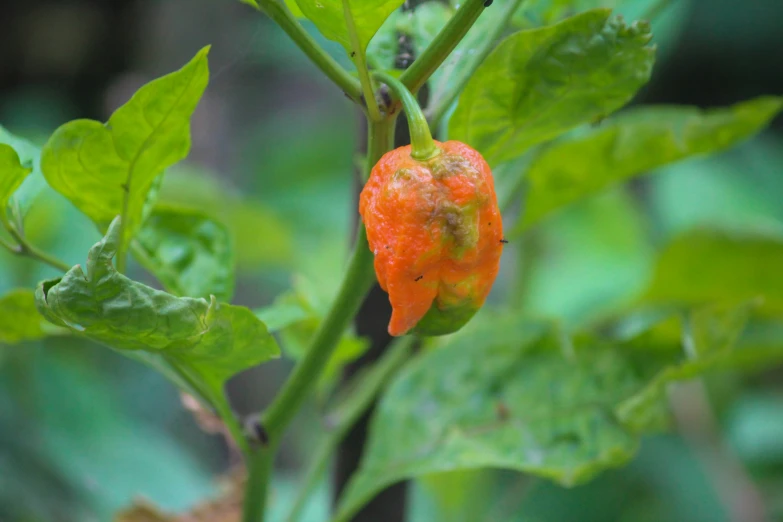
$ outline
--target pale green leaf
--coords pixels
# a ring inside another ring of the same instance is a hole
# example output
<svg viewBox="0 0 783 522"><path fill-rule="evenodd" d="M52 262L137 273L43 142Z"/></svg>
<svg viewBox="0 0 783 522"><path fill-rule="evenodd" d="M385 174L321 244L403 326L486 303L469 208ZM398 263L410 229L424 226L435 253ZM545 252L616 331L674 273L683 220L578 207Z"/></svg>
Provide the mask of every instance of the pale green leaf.
<svg viewBox="0 0 783 522"><path fill-rule="evenodd" d="M122 238L123 243L127 243L141 225L143 209L153 182L168 167L183 159L190 149L190 118L207 84L208 78L207 54L210 48L206 47L180 70L157 79L141 87L127 103L116 110L106 124L84 119L71 121L58 128L49 139L42 151L42 169L48 183L67 198L103 230L118 215L124 215L126 236Z"/></svg>
<svg viewBox="0 0 783 522"><path fill-rule="evenodd" d="M40 339L46 336L51 329L38 312L35 303L34 291L26 289L15 289L0 297L0 344L14 344L25 341Z"/></svg>
<svg viewBox="0 0 783 522"><path fill-rule="evenodd" d="M225 227L211 218L197 211L158 205L147 219L133 242L132 251L141 264L155 275L169 292L179 296L208 298L213 294L219 301L230 302L234 287L234 263L231 239Z"/></svg>
<svg viewBox="0 0 783 522"><path fill-rule="evenodd" d="M217 303L216 299L177 297L131 280L114 269L112 261L119 245L119 219L111 224L106 236L90 250L85 269L78 265L59 279L42 282L36 290L36 303L40 312L52 323L64 327L159 368L169 366L205 396L214 401L222 398L222 383L232 375L279 355L279 349L263 323L247 308Z"/></svg>
<svg viewBox="0 0 783 522"><path fill-rule="evenodd" d="M40 168L41 152L39 148L28 141L12 134L0 125L0 142L11 146L17 153L22 166L32 169L32 173L26 177L24 181L9 200L9 205L14 213L17 222L21 222L37 196L47 186Z"/></svg>
<svg viewBox="0 0 783 522"><path fill-rule="evenodd" d="M341 44L349 54L353 52L344 15L343 0L295 0L301 11L308 19L312 21L324 36ZM360 48L358 52L365 52L369 42L390 14L404 3L404 0L347 0L349 4L356 28Z"/></svg>
<svg viewBox="0 0 783 522"><path fill-rule="evenodd" d="M19 187L32 170L32 168L26 168L20 163L20 159L14 148L4 143L0 143L0 212L6 212L6 207L11 196Z"/></svg>
<svg viewBox="0 0 783 522"><path fill-rule="evenodd" d="M301 18L305 17L301 10L297 4L296 0L285 0L285 3L288 8L295 17Z"/></svg>
<svg viewBox="0 0 783 522"><path fill-rule="evenodd" d="M647 172L655 168L690 156L721 151L754 134L766 126L783 107L783 97L761 97L726 108L707 110L682 106L639 107L620 114L587 134L553 143L542 151L533 161L527 173L528 195L520 227L528 227L557 209L591 195L613 184Z"/></svg>
<svg viewBox="0 0 783 522"><path fill-rule="evenodd" d="M337 520L344 521L380 489L403 479L441 472L489 467L512 469L542 476L570 485L585 481L600 470L622 464L636 451L638 440L613 416L613 406L642 385L632 366L620 353L590 345L572 353L560 351L543 325L524 321L510 315L486 323L421 356L401 371L380 402L372 422L370 439L359 472L349 484L340 504Z"/></svg>
<svg viewBox="0 0 783 522"><path fill-rule="evenodd" d="M511 469L543 477L567 486L584 482L603 470L622 465L635 454L641 435L665 428L668 423L666 388L672 383L693 378L708 371L760 367L783 360L783 346L756 348L744 343L687 355L676 338L663 337L665 345L650 344L649 330L658 330L658 320L620 340L612 335L601 339L586 333L571 338L540 323L532 323L510 313L470 327L414 360L398 374L380 403L371 424L370 440L359 471L348 485L339 505L336 521L344 522L378 491L400 480L449 471L489 468ZM734 331L735 321L724 322L725 332ZM659 322L669 328L669 318L665 314Z"/></svg>
<svg viewBox="0 0 783 522"><path fill-rule="evenodd" d="M760 312L779 314L783 312L783 237L770 234L700 229L681 235L670 243L658 259L653 278L643 298L645 302L680 305L729 304L739 305L757 300Z"/></svg>
<svg viewBox="0 0 783 522"><path fill-rule="evenodd" d="M254 310L255 315L266 324L269 331L273 333L310 318L310 313L303 307L295 302L285 302L285 300L279 300L272 305L260 309Z"/></svg>
<svg viewBox="0 0 783 522"><path fill-rule="evenodd" d="M450 123L449 137L468 143L482 153L492 166L517 157L533 146L554 138L578 125L608 115L628 102L650 76L654 59L654 49L647 45L651 37L648 24L639 21L628 27L619 19L609 19L610 10L598 9L575 16L553 26L515 33L501 42L485 61L467 85Z"/></svg>

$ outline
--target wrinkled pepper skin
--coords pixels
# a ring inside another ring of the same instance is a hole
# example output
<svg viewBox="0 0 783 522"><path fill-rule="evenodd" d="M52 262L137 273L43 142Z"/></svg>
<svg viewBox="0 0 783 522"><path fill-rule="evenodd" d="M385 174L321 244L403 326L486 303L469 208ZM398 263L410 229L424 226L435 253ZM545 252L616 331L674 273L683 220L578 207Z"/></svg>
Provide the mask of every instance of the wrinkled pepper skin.
<svg viewBox="0 0 783 522"><path fill-rule="evenodd" d="M360 196L359 210L366 228L369 245L374 254L374 266L380 286L388 293L393 309L388 331L393 337L411 333L423 335L442 335L454 332L463 326L483 304L497 275L503 246L502 223L490 167L478 152L461 142L435 142L441 153L430 160L420 161L411 158L411 146L401 147L384 155L375 166Z"/></svg>

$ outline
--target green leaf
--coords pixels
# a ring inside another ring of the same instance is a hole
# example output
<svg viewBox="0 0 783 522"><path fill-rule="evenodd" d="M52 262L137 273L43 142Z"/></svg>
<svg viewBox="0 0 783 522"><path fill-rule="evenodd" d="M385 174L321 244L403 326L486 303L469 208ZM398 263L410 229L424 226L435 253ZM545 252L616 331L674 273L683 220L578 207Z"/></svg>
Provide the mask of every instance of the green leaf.
<svg viewBox="0 0 783 522"><path fill-rule="evenodd" d="M190 149L190 118L207 84L208 78L207 54L210 47L205 47L187 64L180 70L157 79L140 88L128 102L114 112L106 124L84 119L71 121L58 128L49 139L42 151L42 169L48 183L96 223L102 231L116 216L122 215L125 221L121 251L141 225L143 209L153 182L168 167L183 159Z"/></svg>
<svg viewBox="0 0 783 522"><path fill-rule="evenodd" d="M11 196L20 186L26 177L32 172L32 168L25 168L21 163L18 155L14 148L4 143L0 143L0 212L5 212L9 200Z"/></svg>
<svg viewBox="0 0 783 522"><path fill-rule="evenodd" d="M280 300L267 307L255 310L254 312L258 318L262 320L267 326L268 330L272 333L276 332L310 318L310 312L300 305L294 302L287 302L284 300Z"/></svg>
<svg viewBox="0 0 783 522"><path fill-rule="evenodd" d="M630 109L585 135L554 143L543 150L533 161L527 174L528 196L519 228L528 227L557 209L593 194L613 184L647 172L655 168L690 156L722 151L758 132L783 108L783 97L761 97L726 108L703 110L693 107L661 106Z"/></svg>
<svg viewBox="0 0 783 522"><path fill-rule="evenodd" d="M225 380L237 373L279 355L279 349L263 323L247 308L217 303L214 297L209 301L201 298L176 297L131 280L113 269L112 260L118 249L120 224L118 218L110 225L107 235L89 251L85 272L78 264L61 278L42 282L36 289L36 303L41 314L52 323L64 327L157 367L168 365L179 372L179 376L212 402L223 399L222 386Z"/></svg>
<svg viewBox="0 0 783 522"><path fill-rule="evenodd" d="M0 344L14 344L25 341L40 339L46 336L51 327L43 319L36 309L34 291L26 289L15 289L0 297Z"/></svg>
<svg viewBox="0 0 783 522"><path fill-rule="evenodd" d="M344 15L343 0L295 0L304 15L311 20L325 37L341 44L349 54L353 52ZM358 52L365 52L369 42L390 14L404 3L404 0L345 0L349 3L355 23L360 48Z"/></svg>
<svg viewBox="0 0 783 522"><path fill-rule="evenodd" d="M578 125L607 115L627 103L650 76L654 59L654 49L647 45L651 37L648 23L638 22L628 27L619 19L609 20L610 10L598 9L575 16L553 26L513 34L500 43L485 61L467 85L450 123L449 136L469 144L481 152L491 165L518 157L532 146L554 138Z"/></svg>
<svg viewBox="0 0 783 522"><path fill-rule="evenodd" d="M619 353L590 346L577 352L559 351L544 325L527 322L510 315L489 322L423 355L402 370L383 397L372 421L370 441L358 474L351 480L341 501L337 520L346 520L380 489L403 479L441 472L491 467L517 470L550 478L567 485L583 482L602 469L621 465L636 451L638 440L613 417L612 408L641 385L630 364Z"/></svg>
<svg viewBox="0 0 783 522"><path fill-rule="evenodd" d="M696 306L713 303L738 305L760 299L758 307L760 312L778 314L783 313L783 238L772 234L700 229L679 236L668 245L658 260L653 278L643 298L644 303L679 304Z"/></svg>
<svg viewBox="0 0 783 522"><path fill-rule="evenodd" d="M602 470L624 464L635 454L642 434L658 431L668 424L666 390L672 382L690 379L711 370L766 366L783 360L783 346L752 348L747 343L686 354L676 339L661 346L649 344L649 331L670 325L668 315L625 338L599 337L586 332L571 338L545 325L522 320L515 314L486 318L415 359L399 373L380 402L371 424L370 441L357 475L351 480L339 505L337 522L348 520L377 491L403 479L450 471L491 468L511 469L551 479L567 487L586 481ZM727 321L724 332L734 331L735 322Z"/></svg>
<svg viewBox="0 0 783 522"><path fill-rule="evenodd" d="M298 18L303 18L304 14L299 7L296 0L285 0L285 4L294 16Z"/></svg>
<svg viewBox="0 0 783 522"><path fill-rule="evenodd" d="M17 222L21 221L40 192L47 186L40 168L41 154L40 148L28 141L12 134L0 125L0 142L11 146L17 153L22 166L33 169L31 175L27 176L21 185L12 196L9 201L11 209L15 213Z"/></svg>
<svg viewBox="0 0 783 522"><path fill-rule="evenodd" d="M229 302L233 293L234 281L234 263L231 239L225 227L211 218L199 212L175 207L160 206L155 208L135 238L132 251L142 265L153 273L163 284L166 290L178 296L199 297L209 298L212 294L220 301Z"/></svg>

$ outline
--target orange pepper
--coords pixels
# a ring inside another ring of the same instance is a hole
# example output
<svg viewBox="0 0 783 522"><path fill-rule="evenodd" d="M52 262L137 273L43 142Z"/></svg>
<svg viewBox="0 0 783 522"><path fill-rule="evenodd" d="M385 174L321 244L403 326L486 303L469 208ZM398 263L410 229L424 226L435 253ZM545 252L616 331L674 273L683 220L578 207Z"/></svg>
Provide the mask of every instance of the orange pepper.
<svg viewBox="0 0 783 522"><path fill-rule="evenodd" d="M369 245L374 254L374 266L380 286L388 293L393 309L388 331L393 336L415 333L422 335L443 335L460 329L483 304L497 275L503 246L502 223L490 167L479 153L464 143L454 141L434 142L439 152L427 160L416 160L411 155L411 146L404 146L385 154L375 166L360 196L359 210L366 228Z"/></svg>

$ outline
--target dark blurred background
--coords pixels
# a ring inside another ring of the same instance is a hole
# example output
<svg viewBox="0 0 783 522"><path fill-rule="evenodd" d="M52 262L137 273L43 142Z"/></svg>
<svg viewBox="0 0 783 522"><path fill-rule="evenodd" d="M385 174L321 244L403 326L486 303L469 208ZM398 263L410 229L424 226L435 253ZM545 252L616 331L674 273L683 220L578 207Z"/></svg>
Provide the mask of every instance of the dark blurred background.
<svg viewBox="0 0 783 522"><path fill-rule="evenodd" d="M360 121L348 100L321 75L270 21L239 2L210 0L4 0L0 16L0 125L39 144L64 121L85 117L103 121L143 83L182 66L201 47L210 43L211 82L193 120L193 146L189 160L168 171L161 198L211 211L232 228L237 249L237 303L255 308L270 304L276 296L293 288L315 309L325 309L339 279L355 219L353 174ZM215 478L236 460L220 437L204 433L181 404L175 389L156 374L105 349L78 340L53 340L0 348L0 521L110 521L113 512L142 497L169 511L183 510L218 491ZM705 382L715 409L705 408L698 390L678 402L677 433L648 439L630 468L605 474L590 485L570 490L504 473L467 473L420 481L411 486L406 509L414 521L746 521L783 520L783 395L779 372L749 377L725 376ZM626 187L613 189L549 220L540 230L546 258L525 274L527 291L517 304L533 312L560 316L575 325L625 300L644 285L657 247L676 233L701 223L777 228L783 223L783 124L779 117L771 130L720 156L676 164ZM783 0L682 0L652 21L660 51L654 77L636 102L721 106L763 94L783 95ZM46 192L27 218L30 238L71 264L81 263L99 233L58 194ZM294 494L297 478L319 431L317 416L302 415L285 449L274 499L278 508ZM229 386L236 409L243 414L259 410L279 385L291 363L282 360L237 377ZM51 269L0 252L0 291L30 286L53 273ZM305 516L309 522L324 521L329 494L325 483ZM476 506L492 504L479 515L447 500L455 496ZM632 18L636 2L605 2ZM515 267L506 265L502 277L513 278ZM132 276L151 282L136 266Z"/></svg>

